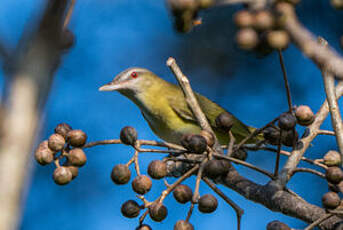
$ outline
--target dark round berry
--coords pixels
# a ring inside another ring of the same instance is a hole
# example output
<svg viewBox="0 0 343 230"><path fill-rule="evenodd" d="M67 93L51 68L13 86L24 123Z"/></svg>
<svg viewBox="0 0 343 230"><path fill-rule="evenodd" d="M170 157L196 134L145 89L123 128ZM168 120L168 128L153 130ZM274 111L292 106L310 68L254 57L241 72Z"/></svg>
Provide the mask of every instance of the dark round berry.
<svg viewBox="0 0 343 230"><path fill-rule="evenodd" d="M291 228L285 224L277 220L275 220L273 221L268 223L267 228L267 230L291 230Z"/></svg>
<svg viewBox="0 0 343 230"><path fill-rule="evenodd" d="M138 216L140 212L140 207L138 203L136 201L132 200L127 200L121 207L121 211L122 215L128 218L134 218Z"/></svg>
<svg viewBox="0 0 343 230"><path fill-rule="evenodd" d="M70 145L74 147L81 147L85 144L87 140L87 136L86 133L81 130L72 130L67 133L67 140Z"/></svg>
<svg viewBox="0 0 343 230"><path fill-rule="evenodd" d="M192 224L191 224L187 221L182 220L178 220L174 226L174 230L194 230L194 228Z"/></svg>
<svg viewBox="0 0 343 230"><path fill-rule="evenodd" d="M148 167L148 173L151 178L155 179L159 179L164 178L167 174L167 167L166 163L160 160L155 160L151 162L150 163Z"/></svg>
<svg viewBox="0 0 343 230"><path fill-rule="evenodd" d="M152 220L159 222L163 221L166 217L168 213L168 211L166 207L162 204L160 203L156 203L158 204L153 204L149 206L149 214Z"/></svg>
<svg viewBox="0 0 343 230"><path fill-rule="evenodd" d="M235 151L234 151L231 156L231 157L241 160L241 161L245 161L247 159L248 155L248 153L243 149L239 149Z"/></svg>
<svg viewBox="0 0 343 230"><path fill-rule="evenodd" d="M278 145L280 140L280 132L277 128L270 126L263 130L263 135L265 140L268 141L269 144L274 145Z"/></svg>
<svg viewBox="0 0 343 230"><path fill-rule="evenodd" d="M337 193L333 192L326 192L322 197L322 203L325 208L330 209L335 209L340 203L340 198Z"/></svg>
<svg viewBox="0 0 343 230"><path fill-rule="evenodd" d="M145 224L143 224L139 226L135 229L138 230L152 230L152 229L149 225Z"/></svg>
<svg viewBox="0 0 343 230"><path fill-rule="evenodd" d="M234 125L235 121L235 119L233 115L228 112L223 112L217 116L215 120L216 126L220 129L225 132L229 132L233 125Z"/></svg>
<svg viewBox="0 0 343 230"><path fill-rule="evenodd" d="M61 123L59 124L58 124L54 130L55 132L56 133L62 135L65 139L66 137L68 132L72 130L72 127L69 125L65 123Z"/></svg>
<svg viewBox="0 0 343 230"><path fill-rule="evenodd" d="M181 144L188 150L192 152L192 153L201 154L206 151L207 146L207 142L205 138L203 136L199 135L189 134L187 134L183 136L181 140Z"/></svg>
<svg viewBox="0 0 343 230"><path fill-rule="evenodd" d="M281 136L281 143L286 146L291 147L292 147L294 142L295 144L298 140L298 135L297 131L293 130L289 130L287 131L282 131Z"/></svg>
<svg viewBox="0 0 343 230"><path fill-rule="evenodd" d="M296 124L296 119L293 114L289 113L284 113L280 115L278 125L281 129L286 130L290 130L294 128Z"/></svg>
<svg viewBox="0 0 343 230"><path fill-rule="evenodd" d="M59 134L55 133L56 134L52 134L49 138L48 143L48 147L55 152L58 152L62 150L65 144L65 140L63 136Z"/></svg>
<svg viewBox="0 0 343 230"><path fill-rule="evenodd" d="M274 24L274 18L272 14L268 11L266 10L261 10L256 13L254 19L254 28L256 28L258 30L267 30L272 28Z"/></svg>
<svg viewBox="0 0 343 230"><path fill-rule="evenodd" d="M250 50L256 47L259 41L258 35L256 31L250 28L242 28L244 29L240 29L236 34L236 37L235 37L237 45L242 49L245 50Z"/></svg>
<svg viewBox="0 0 343 230"><path fill-rule="evenodd" d="M201 196L198 202L198 208L200 212L205 213L210 213L216 210L218 205L218 201L217 200L214 196L210 194L206 194L206 195Z"/></svg>
<svg viewBox="0 0 343 230"><path fill-rule="evenodd" d="M60 49L65 50L70 49L75 43L75 37L74 33L70 30L68 29L64 29L61 33L60 45Z"/></svg>
<svg viewBox="0 0 343 230"><path fill-rule="evenodd" d="M204 137L206 140L206 142L209 147L212 147L214 144L214 139L213 135L209 132L205 130L201 130L200 135Z"/></svg>
<svg viewBox="0 0 343 230"><path fill-rule="evenodd" d="M122 129L120 133L120 138L121 142L127 145L131 145L133 146L137 140L137 136L138 136L137 132L133 127L127 126L123 128Z"/></svg>
<svg viewBox="0 0 343 230"><path fill-rule="evenodd" d="M131 172L128 166L124 164L119 164L115 166L114 166L111 173L111 178L114 183L120 185L128 183L131 177Z"/></svg>
<svg viewBox="0 0 343 230"><path fill-rule="evenodd" d="M241 10L234 14L234 21L237 26L242 28L245 27L251 27L254 23L254 18L252 14L252 13L247 10Z"/></svg>
<svg viewBox="0 0 343 230"><path fill-rule="evenodd" d="M324 164L330 167L333 166L339 166L341 163L341 157L340 153L336 152L338 151L330 150L332 151L328 151L325 155L323 159L324 159Z"/></svg>
<svg viewBox="0 0 343 230"><path fill-rule="evenodd" d="M48 146L48 142L47 140L40 143L40 144L36 150L34 155L35 159L38 163L42 165L46 165L52 163L54 159L54 153Z"/></svg>
<svg viewBox="0 0 343 230"><path fill-rule="evenodd" d="M276 31L272 31L268 32L267 37L267 41L270 47L274 48L275 49L283 49L287 47L290 41L290 40L289 36L287 32L283 30L274 30Z"/></svg>
<svg viewBox="0 0 343 230"><path fill-rule="evenodd" d="M86 164L87 159L86 155L82 149L80 148L75 148L71 150L70 150L68 154L68 160L71 165L81 167Z"/></svg>
<svg viewBox="0 0 343 230"><path fill-rule="evenodd" d="M150 191L150 190L152 186L152 182L150 178L144 175L139 175L141 176L137 176L132 182L132 189L137 193L142 195Z"/></svg>
<svg viewBox="0 0 343 230"><path fill-rule="evenodd" d="M55 169L53 174L53 178L56 184L60 185L64 185L69 183L72 179L72 172L66 167L62 166Z"/></svg>
<svg viewBox="0 0 343 230"><path fill-rule="evenodd" d="M300 125L307 126L313 123L314 119L314 114L309 106L303 105L296 107L295 115L297 119L297 121Z"/></svg>
<svg viewBox="0 0 343 230"><path fill-rule="evenodd" d="M176 200L177 201L182 204L184 204L192 200L193 193L190 187L186 185L180 184L178 185L177 185L173 192L173 195Z"/></svg>
<svg viewBox="0 0 343 230"><path fill-rule="evenodd" d="M213 179L217 178L218 177L224 175L228 172L229 168L225 168L225 166L222 161L223 160L214 159L207 161L204 170L205 175L210 178Z"/></svg>
<svg viewBox="0 0 343 230"><path fill-rule="evenodd" d="M333 166L334 167L329 167L326 171L326 178L330 183L337 184L343 180L343 172L339 167Z"/></svg>

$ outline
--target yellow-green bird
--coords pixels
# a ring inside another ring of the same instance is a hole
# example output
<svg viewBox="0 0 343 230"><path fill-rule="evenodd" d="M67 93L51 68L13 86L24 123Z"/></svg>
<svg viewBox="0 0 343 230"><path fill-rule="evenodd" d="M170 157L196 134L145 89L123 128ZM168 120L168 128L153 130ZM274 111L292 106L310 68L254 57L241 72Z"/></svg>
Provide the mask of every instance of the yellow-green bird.
<svg viewBox="0 0 343 230"><path fill-rule="evenodd" d="M196 134L200 133L201 129L186 102L182 91L180 87L164 80L152 72L147 69L137 67L133 67L125 70L117 75L110 83L106 84L99 88L100 91L117 91L131 100L138 106L149 125L155 134L162 139L171 143L179 144L182 136L189 133ZM220 144L227 144L229 140L229 135L216 127L215 118L226 110L202 95L195 93L200 106L206 116L216 135ZM234 118L234 123L231 130L233 135L238 142L246 137L255 129L244 124L236 118Z"/></svg>

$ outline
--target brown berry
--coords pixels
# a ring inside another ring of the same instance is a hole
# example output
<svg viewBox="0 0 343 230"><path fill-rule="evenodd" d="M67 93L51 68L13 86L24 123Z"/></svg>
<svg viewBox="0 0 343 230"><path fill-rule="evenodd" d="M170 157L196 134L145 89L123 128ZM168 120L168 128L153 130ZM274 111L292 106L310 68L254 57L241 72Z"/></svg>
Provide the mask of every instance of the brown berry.
<svg viewBox="0 0 343 230"><path fill-rule="evenodd" d="M119 164L115 166L114 166L111 173L111 178L114 183L120 185L125 184L129 182L131 176L131 172L128 166L124 164Z"/></svg>
<svg viewBox="0 0 343 230"><path fill-rule="evenodd" d="M151 178L155 179L159 179L164 178L167 174L167 167L166 163L160 160L155 160L151 162L150 163L148 167L148 173Z"/></svg>
<svg viewBox="0 0 343 230"><path fill-rule="evenodd" d="M336 152L338 151L331 150L329 151L325 154L325 155L323 159L324 159L324 164L330 167L333 166L340 166L341 162L341 157L340 153Z"/></svg>
<svg viewBox="0 0 343 230"><path fill-rule="evenodd" d="M121 211L122 215L128 218L134 218L138 216L140 212L140 208L141 209L139 205L136 201L132 200L127 200L121 207Z"/></svg>
<svg viewBox="0 0 343 230"><path fill-rule="evenodd" d="M71 150L70 150L68 154L68 161L69 161L71 165L81 167L86 163L87 159L86 154L84 152L81 148L75 148Z"/></svg>
<svg viewBox="0 0 343 230"><path fill-rule="evenodd" d="M296 107L295 115L297 119L297 121L300 125L307 126L313 123L314 119L314 114L309 106L303 105Z"/></svg>
<svg viewBox="0 0 343 230"><path fill-rule="evenodd" d="M252 13L247 10L241 10L234 14L233 19L234 17L234 21L237 26L242 28L245 27L251 27L254 23L254 18L252 14Z"/></svg>
<svg viewBox="0 0 343 230"><path fill-rule="evenodd" d="M67 140L70 145L74 147L81 147L85 144L87 140L87 136L86 133L81 130L72 130L67 133Z"/></svg>
<svg viewBox="0 0 343 230"><path fill-rule="evenodd" d="M274 24L274 18L272 14L268 11L266 10L261 10L256 13L254 19L254 28L256 28L258 30L267 30L272 28Z"/></svg>
<svg viewBox="0 0 343 230"><path fill-rule="evenodd" d="M56 134L52 134L49 138L48 143L49 148L55 152L58 152L62 150L65 144L65 140L63 136L59 134L55 133Z"/></svg>
<svg viewBox="0 0 343 230"><path fill-rule="evenodd" d="M291 228L285 224L277 220L275 220L273 221L268 223L267 228L267 230L291 230Z"/></svg>
<svg viewBox="0 0 343 230"><path fill-rule="evenodd" d="M35 152L35 159L38 163L42 165L46 165L52 163L54 159L54 154L52 150L48 147L48 142L49 141L45 140L39 145Z"/></svg>
<svg viewBox="0 0 343 230"><path fill-rule="evenodd" d="M258 43L259 40L258 35L256 31L250 28L243 28L238 31L236 35L236 42L241 49L246 50L250 50L256 47Z"/></svg>
<svg viewBox="0 0 343 230"><path fill-rule="evenodd" d="M192 199L193 194L191 188L189 186L181 184L177 185L173 192L173 195L176 200L177 201L182 204L184 204L188 202Z"/></svg>
<svg viewBox="0 0 343 230"><path fill-rule="evenodd" d="M127 145L135 145L135 144L137 140L137 136L138 136L137 132L134 128L130 126L123 127L120 133L120 138L121 142Z"/></svg>
<svg viewBox="0 0 343 230"><path fill-rule="evenodd" d="M62 166L55 169L53 174L53 178L56 184L60 185L64 185L69 183L72 179L72 172L66 167Z"/></svg>
<svg viewBox="0 0 343 230"><path fill-rule="evenodd" d="M216 126L220 129L225 132L229 132L234 124L236 119L234 117L231 113L227 112L223 112L217 116L215 120Z"/></svg>
<svg viewBox="0 0 343 230"><path fill-rule="evenodd" d="M265 140L267 140L269 144L273 145L277 145L279 144L280 136L280 132L277 128L270 126L263 130L263 135Z"/></svg>
<svg viewBox="0 0 343 230"><path fill-rule="evenodd" d="M158 204L153 204L149 206L149 214L152 220L159 222L163 221L166 217L168 213L168 211L166 207L162 204L160 203L156 203Z"/></svg>
<svg viewBox="0 0 343 230"><path fill-rule="evenodd" d="M194 230L194 228L192 224L191 224L187 221L182 220L178 220L174 226L174 230Z"/></svg>
<svg viewBox="0 0 343 230"><path fill-rule="evenodd" d="M198 2L195 0L168 0L168 4L172 12L177 13L184 11L191 10L195 10L198 6Z"/></svg>
<svg viewBox="0 0 343 230"><path fill-rule="evenodd" d="M72 179L76 178L78 175L79 168L75 166L69 165L70 166L65 166L71 171L72 175Z"/></svg>
<svg viewBox="0 0 343 230"><path fill-rule="evenodd" d="M334 209L339 206L340 202L340 198L337 193L333 192L326 192L322 197L322 203L325 208L330 209Z"/></svg>
<svg viewBox="0 0 343 230"><path fill-rule="evenodd" d="M267 41L270 47L274 48L275 49L283 49L287 47L290 41L290 40L289 36L287 32L283 30L274 30L276 31L272 31L268 32L267 37Z"/></svg>
<svg viewBox="0 0 343 230"><path fill-rule="evenodd" d="M343 0L331 0L331 2L330 0L331 4L334 8L339 10L343 9Z"/></svg>
<svg viewBox="0 0 343 230"><path fill-rule="evenodd" d="M330 183L337 184L343 180L343 172L339 167L333 166L334 167L329 167L326 171L326 178Z"/></svg>
<svg viewBox="0 0 343 230"><path fill-rule="evenodd" d="M181 139L181 143L185 148L193 153L200 154L201 154L206 151L207 146L207 142L205 138L203 136L199 135L189 134L185 134Z"/></svg>
<svg viewBox="0 0 343 230"><path fill-rule="evenodd" d="M65 123L61 123L59 124L58 124L54 130L55 132L56 133L62 135L65 139L66 137L68 132L72 130L72 127L69 125Z"/></svg>
<svg viewBox="0 0 343 230"><path fill-rule="evenodd" d="M70 49L75 43L75 37L74 33L70 30L68 29L66 29L61 32L60 47L60 49L65 50Z"/></svg>
<svg viewBox="0 0 343 230"><path fill-rule="evenodd" d="M201 196L198 202L198 208L200 212L205 213L210 213L216 210L218 205L218 201L217 200L214 196L210 194L206 194L206 195Z"/></svg>
<svg viewBox="0 0 343 230"><path fill-rule="evenodd" d="M213 135L209 132L205 130L201 130L200 135L204 137L206 140L206 142L209 147L212 147L214 144L214 139Z"/></svg>
<svg viewBox="0 0 343 230"><path fill-rule="evenodd" d="M139 175L141 176L137 176L132 182L132 189L137 193L142 195L150 191L150 190L152 186L152 182L150 178L144 175Z"/></svg>
<svg viewBox="0 0 343 230"><path fill-rule="evenodd" d="M290 130L294 128L296 124L296 119L294 115L290 113L282 113L279 118L278 125L281 129L286 130Z"/></svg>
<svg viewBox="0 0 343 230"><path fill-rule="evenodd" d="M143 224L139 226L135 229L138 230L152 230L152 229L149 225L145 224Z"/></svg>

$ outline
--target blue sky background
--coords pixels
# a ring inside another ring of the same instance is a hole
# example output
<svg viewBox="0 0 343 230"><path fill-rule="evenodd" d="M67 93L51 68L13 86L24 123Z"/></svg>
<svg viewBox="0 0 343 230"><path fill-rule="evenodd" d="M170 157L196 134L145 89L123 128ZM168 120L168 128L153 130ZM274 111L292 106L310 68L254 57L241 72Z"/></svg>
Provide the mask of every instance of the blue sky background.
<svg viewBox="0 0 343 230"><path fill-rule="evenodd" d="M169 56L174 56L190 80L194 89L220 104L248 124L257 127L262 126L287 108L286 98L277 54L274 53L262 59L253 54L237 49L234 43L234 34L236 29L232 22L232 15L239 7L216 8L202 12L203 24L188 34L178 34L173 29L170 15L166 9L164 1L152 0L107 0L97 1L83 0L77 2L70 26L77 38L76 46L65 56L58 72L45 110L40 140L47 139L59 122L67 122L74 128L81 129L87 132L90 141L113 138L118 138L120 129L127 125L134 126L142 139L158 139L151 131L138 110L130 101L117 93L108 93L98 92L98 87L109 81L119 72L128 67L137 66L146 67L169 81L176 82L165 63ZM136 229L137 219L126 219L120 215L120 205L127 200L136 198L129 186L114 186L109 176L112 168L115 164L127 162L134 152L128 146L100 146L87 150L88 162L80 171L78 178L66 186L56 186L51 178L53 170L52 166L42 167L33 162L33 175L29 184L23 211L23 219L20 229L25 230L48 229L72 229L95 230L99 229L128 230ZM324 99L324 92L320 71L295 48L292 44L284 53L294 104L309 104L316 112ZM309 1L303 0L297 8L301 21L314 32L325 37L331 45L339 50L338 41L343 31L341 24L343 13L333 9L326 0ZM43 0L1 0L0 5L0 34L11 46L15 46L25 26L38 15ZM241 206L245 212L242 222L242 229L264 229L268 222L277 219L285 222L294 228L303 228L306 224L293 218L274 213L260 205L247 201L231 190L223 188L224 192ZM207 230L214 227L220 229L236 229L236 218L232 209L221 201L215 214L200 214L196 210L191 220L197 230ZM309 201L320 205L322 194L327 191L327 185L324 180L316 178L312 175L302 174L295 176L289 186ZM147 217L146 221L155 229L172 229L175 222L179 219L185 219L189 205L180 205L170 197L165 200L169 211L168 218L162 223L154 223ZM336 147L334 137L319 137L307 153L309 158L315 158ZM251 152L247 160L272 171L275 156L270 153L259 152ZM238 166L242 174L261 183L267 182L266 178L252 171ZM143 154L140 159L142 171L145 171L149 161L163 157L156 154ZM164 188L160 181L154 181L152 190L147 197L151 200L155 199ZM210 192L205 184L201 184L201 195ZM187 181L190 185L194 185L194 178ZM330 126L329 120L324 124L329 130Z"/></svg>

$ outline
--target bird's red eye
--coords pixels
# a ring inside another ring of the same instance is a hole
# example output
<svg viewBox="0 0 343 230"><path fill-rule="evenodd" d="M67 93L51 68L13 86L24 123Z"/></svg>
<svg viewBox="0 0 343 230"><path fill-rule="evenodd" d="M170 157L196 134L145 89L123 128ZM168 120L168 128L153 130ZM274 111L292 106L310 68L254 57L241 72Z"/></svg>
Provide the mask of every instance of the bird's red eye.
<svg viewBox="0 0 343 230"><path fill-rule="evenodd" d="M139 75L135 72L132 72L131 75L132 78L137 78L138 76Z"/></svg>

